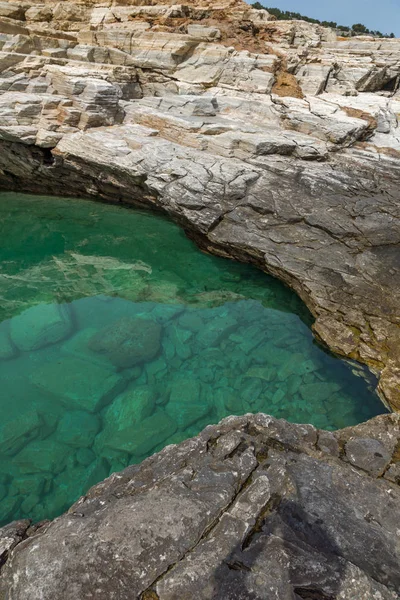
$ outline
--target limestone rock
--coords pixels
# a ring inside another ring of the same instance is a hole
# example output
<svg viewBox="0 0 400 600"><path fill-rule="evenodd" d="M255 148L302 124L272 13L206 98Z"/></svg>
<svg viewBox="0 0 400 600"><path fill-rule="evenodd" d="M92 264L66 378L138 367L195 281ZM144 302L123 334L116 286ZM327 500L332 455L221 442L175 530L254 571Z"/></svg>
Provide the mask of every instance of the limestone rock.
<svg viewBox="0 0 400 600"><path fill-rule="evenodd" d="M350 438L345 447L346 456L352 464L367 471L375 476L382 474L390 462L391 456L382 443L374 439L368 439L358 438L354 439Z"/></svg>
<svg viewBox="0 0 400 600"><path fill-rule="evenodd" d="M25 520L15 521L4 527L0 529L0 565L4 564L7 559L9 553L19 542L23 540L28 529L31 521L23 519Z"/></svg>

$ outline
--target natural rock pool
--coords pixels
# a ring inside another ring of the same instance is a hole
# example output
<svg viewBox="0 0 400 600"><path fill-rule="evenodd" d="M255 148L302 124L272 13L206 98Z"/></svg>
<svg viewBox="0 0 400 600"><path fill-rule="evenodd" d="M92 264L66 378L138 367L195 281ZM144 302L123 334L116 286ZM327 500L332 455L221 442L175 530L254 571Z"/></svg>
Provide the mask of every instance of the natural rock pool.
<svg viewBox="0 0 400 600"><path fill-rule="evenodd" d="M296 295L272 278L251 267L201 253L176 225L157 215L89 201L1 193L0 198L0 409L0 524L25 516L37 520L53 517L62 512L94 483L168 445L198 433L201 429L227 415L261 411L293 421L311 423L322 428L334 429L363 421L386 410L357 368L330 355L314 342L310 328L311 316Z"/></svg>

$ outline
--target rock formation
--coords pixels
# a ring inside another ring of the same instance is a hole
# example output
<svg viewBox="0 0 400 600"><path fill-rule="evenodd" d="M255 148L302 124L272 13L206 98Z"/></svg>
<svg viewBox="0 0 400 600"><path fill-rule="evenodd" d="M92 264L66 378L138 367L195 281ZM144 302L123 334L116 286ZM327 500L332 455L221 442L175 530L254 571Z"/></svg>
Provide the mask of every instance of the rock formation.
<svg viewBox="0 0 400 600"><path fill-rule="evenodd" d="M227 0L218 6L202 0L186 5L136 1L128 2L28 2L0 3L0 187L9 189L81 195L160 208L179 221L203 249L255 263L293 287L315 314L315 334L337 353L366 363L380 376L379 393L394 408L400 408L400 328L398 291L400 284L400 239L398 182L400 149L398 118L400 110L400 41L369 38L338 38L335 31L303 22L277 22L265 11L256 11L240 0Z"/></svg>
<svg viewBox="0 0 400 600"><path fill-rule="evenodd" d="M395 409L400 409L400 211L398 180L400 172L400 40L337 37L335 31L303 22L277 22L265 11L256 11L240 0L226 0L218 5L202 0L185 5L141 0L60 2L0 1L0 188L88 197L160 209L176 220L203 249L253 263L283 280L301 296L315 316L314 333L337 353L365 363L380 376L380 395ZM364 425L332 433L259 416L232 417L178 446L173 446L95 486L64 515L51 523L14 522L0 530L0 600L172 599L270 599L367 600L399 599L400 435L399 416L382 416ZM81 406L90 412L125 382L112 371L93 395L104 351L98 338L91 340L100 362L85 372L85 379L65 378L64 395L77 409L57 425L67 444L73 445L69 419L82 419ZM32 330L28 348L22 347L18 327L40 317L33 308L21 314L11 332L0 329L0 357L7 358L65 337L70 330L69 314L56 312L45 331ZM123 412L119 405L108 411L104 442L126 446L148 444L148 429L132 441L112 411ZM7 451L20 447L22 437L36 431L39 417L33 412L27 425L15 418L3 440ZM34 385L50 392L66 370L47 372L45 363L34 374ZM154 400L138 386L137 409L143 412ZM160 342L159 330L153 332L145 355L156 356ZM170 435L175 425L166 412L156 427ZM38 447L37 460L48 453L45 440ZM92 439L97 431L96 423L85 432ZM113 362L120 365L117 342ZM78 358L69 357L71 374ZM62 443L56 461L65 459ZM131 366L142 359L129 356ZM81 465L92 459L82 454Z"/></svg>
<svg viewBox="0 0 400 600"><path fill-rule="evenodd" d="M281 600L397 600L400 587L400 549L399 540L400 496L400 415L385 415L359 426L332 433L304 425L295 425L260 414L226 418L217 426L209 426L197 437L175 446L169 446L140 465L132 466L95 486L65 514L54 521L32 526L29 521L17 521L0 530L0 597L5 600L84 600L92 598L99 600L193 600L262 600L275 598Z"/></svg>

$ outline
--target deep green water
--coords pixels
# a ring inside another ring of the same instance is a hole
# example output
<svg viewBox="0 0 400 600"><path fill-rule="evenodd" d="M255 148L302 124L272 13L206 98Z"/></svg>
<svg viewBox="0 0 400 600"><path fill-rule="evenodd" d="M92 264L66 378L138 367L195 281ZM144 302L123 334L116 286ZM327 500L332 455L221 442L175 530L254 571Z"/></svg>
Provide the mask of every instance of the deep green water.
<svg viewBox="0 0 400 600"><path fill-rule="evenodd" d="M261 411L290 420L332 429L355 424L384 411L384 407L355 369L322 350L313 340L310 329L311 317L300 300L280 283L253 268L201 253L176 225L157 215L81 200L0 194L0 523L27 516L36 520L55 517L98 481L172 443L196 434L205 426L227 415Z"/></svg>

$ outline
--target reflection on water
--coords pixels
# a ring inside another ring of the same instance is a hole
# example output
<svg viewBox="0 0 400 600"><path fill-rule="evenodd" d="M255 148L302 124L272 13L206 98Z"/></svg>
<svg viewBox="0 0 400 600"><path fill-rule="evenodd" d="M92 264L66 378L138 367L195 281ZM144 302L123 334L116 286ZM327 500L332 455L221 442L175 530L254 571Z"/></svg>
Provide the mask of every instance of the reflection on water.
<svg viewBox="0 0 400 600"><path fill-rule="evenodd" d="M329 355L314 343L309 327L311 317L299 299L275 280L250 267L200 253L175 225L161 217L128 209L72 199L41 198L14 194L0 194L0 392L0 523L27 516L36 520L54 517L69 506L94 483L166 446L198 433L203 427L228 415L262 411L286 419L332 429L353 425L385 410L362 376L356 376L346 363Z"/></svg>

